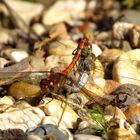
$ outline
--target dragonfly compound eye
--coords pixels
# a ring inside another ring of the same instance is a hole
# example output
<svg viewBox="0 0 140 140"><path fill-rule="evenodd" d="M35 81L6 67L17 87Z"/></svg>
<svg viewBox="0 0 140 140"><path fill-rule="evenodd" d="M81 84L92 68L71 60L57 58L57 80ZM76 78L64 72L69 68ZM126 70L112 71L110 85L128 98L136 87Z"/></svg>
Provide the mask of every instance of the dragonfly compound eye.
<svg viewBox="0 0 140 140"><path fill-rule="evenodd" d="M42 79L40 82L40 86L41 90L46 91L49 89L51 90L54 86L54 85L53 81L46 79Z"/></svg>

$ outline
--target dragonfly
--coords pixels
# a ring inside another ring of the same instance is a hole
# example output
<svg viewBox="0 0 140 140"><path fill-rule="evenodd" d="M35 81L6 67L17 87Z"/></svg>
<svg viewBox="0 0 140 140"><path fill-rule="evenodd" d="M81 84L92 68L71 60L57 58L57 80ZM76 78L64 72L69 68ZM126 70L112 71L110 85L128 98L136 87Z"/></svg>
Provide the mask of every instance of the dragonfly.
<svg viewBox="0 0 140 140"><path fill-rule="evenodd" d="M73 58L70 64L63 70L58 72L52 71L30 71L29 69L25 69L27 64L27 62L23 60L23 66L25 66L25 68L22 67L21 69L17 66L19 69L19 71L12 71L11 65L10 68L9 66L10 72L0 71L0 79L9 79L13 77L13 75L20 73L23 78L31 80L31 81L39 77L39 78L40 92L40 100L44 97L51 95L53 96L52 99L55 98L53 97L58 98L64 102L63 110L58 122L56 126L58 128L60 124L63 119L63 116L65 112L67 106L69 102L66 95L66 99L61 96L60 93L63 89L66 89L66 94L70 94L71 91L68 90L71 88L67 88L67 85L71 86L75 85L83 94L96 104L102 103L105 104L109 104L113 97L109 96L105 96L103 97L99 96L88 89L84 87L88 80L93 81L89 79L91 78L90 73L93 69L98 71L102 71L102 70L95 67L94 62L96 59L92 52L92 43L86 35L85 37L80 40L77 47L73 52ZM18 76L16 77L15 75L15 80L19 80ZM39 76L34 78L34 75L38 75ZM32 79L30 79L32 74L33 75ZM130 77L125 77L130 79L132 78ZM73 77L72 75L74 75L74 79Z"/></svg>
<svg viewBox="0 0 140 140"><path fill-rule="evenodd" d="M93 92L89 90L84 87L84 86L89 79L90 77L90 71L94 69L96 69L94 65L93 60L95 60L97 58L93 55L92 50L91 42L86 35L83 39L82 38L78 44L78 47L74 50L73 54L74 56L70 64L63 70L59 72L52 71L46 72L48 71L35 71L33 72L28 69L25 69L25 71L23 71L24 68L18 69L20 70L15 72L14 72L10 66L9 70L11 72L0 71L0 78L3 79L12 78L14 74L16 74L20 73L22 76L23 77L28 77L29 74L39 74L40 76L39 83L41 91L40 92L41 98L50 94L51 96L51 94L55 96L59 97L61 96L57 96L62 90L61 89L65 88L65 85L70 85L71 87L73 83L74 84L80 89L83 94L89 97L89 99L94 101L97 103L102 100L105 102L110 102L109 98L107 97L101 97L93 93L90 92ZM66 108L68 103L67 99L66 97L65 104L65 105L61 116L57 125L58 128L61 122ZM27 63L23 59L23 66L25 66L26 68ZM18 76L14 79L17 80L18 80ZM67 93L72 92L70 91L66 91ZM72 75L74 75L75 78L74 79ZM22 69L22 72L20 72L21 69ZM101 70L99 69L97 69L97 70ZM61 98L62 100L64 99L62 98Z"/></svg>
<svg viewBox="0 0 140 140"><path fill-rule="evenodd" d="M59 93L59 90L64 87L65 83L67 83L71 84L74 82L75 85L81 87L85 84L82 83L82 85L78 83L80 83L82 76L83 78L83 73L88 75L90 71L90 70L94 68L94 63L92 63L95 58L94 54L92 52L92 48L90 40L85 36L83 39L82 38L78 44L78 47L74 50L73 54L74 56L71 62L63 71L57 72L49 72L48 76L46 71L39 73L46 73L46 78L42 78L40 81L40 86L41 92L40 90L41 96L51 93ZM0 71L0 78L4 79L4 77L10 78L10 74L11 75L11 79L16 73L17 75L18 71L14 72L15 71L7 72L4 71ZM67 103L65 103L64 109L63 111L60 119L57 126L59 126L59 125L61 121L67 105ZM27 69L21 73L24 78L24 74L26 75L30 74L30 71ZM72 72L75 77L78 77L78 79L74 79L68 75ZM25 63L27 62L23 60L23 66L28 65ZM38 73L40 72L36 71L32 73ZM81 89L85 92L84 88ZM12 68L8 68L11 69L8 71L12 70ZM76 70L73 69L76 67ZM86 63L90 63L89 65ZM19 70L20 72L20 67ZM22 69L24 69L23 67Z"/></svg>

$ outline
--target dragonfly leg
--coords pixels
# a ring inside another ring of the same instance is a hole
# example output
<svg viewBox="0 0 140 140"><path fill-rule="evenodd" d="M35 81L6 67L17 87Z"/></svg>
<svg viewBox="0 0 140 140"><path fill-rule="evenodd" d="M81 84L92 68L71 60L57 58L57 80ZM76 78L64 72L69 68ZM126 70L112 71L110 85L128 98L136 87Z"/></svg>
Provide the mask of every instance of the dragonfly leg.
<svg viewBox="0 0 140 140"><path fill-rule="evenodd" d="M62 113L59 120L57 125L56 128L59 128L61 122L66 109L68 104L68 98L66 98L66 102L63 102L63 100L61 105L64 103L65 104L64 107L62 105L63 108ZM70 91L69 89L66 95L69 95L71 93L71 89Z"/></svg>

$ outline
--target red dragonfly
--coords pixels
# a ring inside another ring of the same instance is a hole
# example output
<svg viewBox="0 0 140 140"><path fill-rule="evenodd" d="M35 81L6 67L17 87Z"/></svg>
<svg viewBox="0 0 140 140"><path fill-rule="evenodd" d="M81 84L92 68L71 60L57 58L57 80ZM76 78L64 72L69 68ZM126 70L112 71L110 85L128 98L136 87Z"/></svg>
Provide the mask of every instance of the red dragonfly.
<svg viewBox="0 0 140 140"><path fill-rule="evenodd" d="M60 72L56 72L50 73L50 75L46 78L41 79L40 83L41 93L42 96L49 93L58 93L58 90L62 88L63 88L64 84L68 81L74 82L76 85L81 86L79 83L81 82L76 82L81 80L80 79L83 75L83 73L87 73L88 74L90 70L92 70L94 66L94 64L92 63L95 58L95 57L92 52L92 47L90 42L88 38L86 36L82 39L81 39L76 50L73 52L74 56L70 64L64 70ZM78 76L79 77L76 81L71 78L68 76L75 66L76 66L77 70L74 72L74 76ZM8 77L8 73L7 73L4 71L0 71L0 75L1 79L4 73L7 74L7 79L11 77ZM66 106L65 106L63 111L62 114L61 118L58 124L58 127L61 121L63 114L65 110ZM23 74L22 76L24 77L24 73L26 74L25 75L29 73L27 71L21 73ZM85 93L86 89L83 88L82 89ZM91 63L89 66L87 63L87 62ZM12 72L13 74L19 72Z"/></svg>
<svg viewBox="0 0 140 140"><path fill-rule="evenodd" d="M91 99L92 99L98 102L98 101L103 99L103 98L93 93L91 97L90 91L83 87L84 85L88 79L87 77L84 84L83 82L81 86L81 84L84 74L88 77L90 71L93 70L94 66L93 59L94 61L96 57L94 56L92 52L92 48L90 40L86 36L82 39L81 39L76 50L73 52L74 56L71 62L63 71L59 72L50 72L50 74L45 78L41 79L40 83L41 93L42 93L41 96L45 95L49 93L59 93L59 90L64 87L65 84L70 81L71 82L73 82L76 86L80 87L81 91ZM11 73L7 73L4 71L0 71L0 78L3 78L4 80L4 77L10 78L10 76L7 76ZM60 119L57 126L58 127L61 121L67 105L67 103L66 103L64 108ZM32 72L21 72L23 77L31 73ZM72 71L75 77L79 76L78 77L77 79L73 79L73 77L69 76ZM108 98L105 97L104 99L108 101ZM74 72L74 68L76 67L76 69ZM11 72L14 73L19 73L17 72ZM37 71L33 73L38 73ZM47 73L45 70L44 73ZM7 74L6 75L2 75L5 74ZM11 78L13 76L12 74ZM39 72L42 73L44 72ZM88 65L87 63L88 61Z"/></svg>

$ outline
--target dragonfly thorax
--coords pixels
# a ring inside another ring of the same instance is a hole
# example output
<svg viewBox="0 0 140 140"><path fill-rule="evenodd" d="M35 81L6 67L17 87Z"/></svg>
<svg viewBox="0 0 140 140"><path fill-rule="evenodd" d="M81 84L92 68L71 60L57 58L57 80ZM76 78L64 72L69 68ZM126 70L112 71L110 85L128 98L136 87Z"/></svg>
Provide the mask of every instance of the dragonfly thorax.
<svg viewBox="0 0 140 140"><path fill-rule="evenodd" d="M55 73L51 74L48 78L45 78L40 81L40 87L43 92L57 91L59 88L63 86L67 78L67 76L61 73Z"/></svg>

